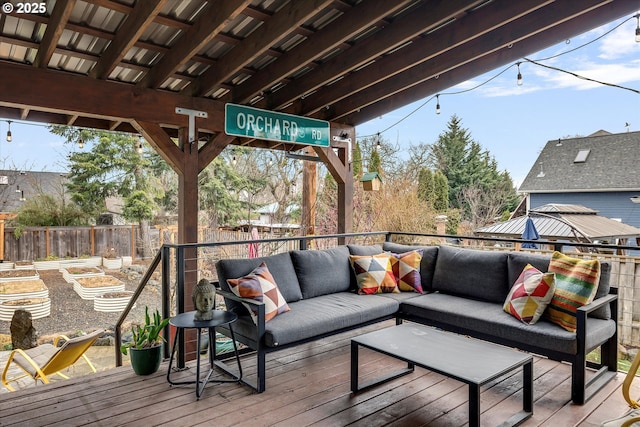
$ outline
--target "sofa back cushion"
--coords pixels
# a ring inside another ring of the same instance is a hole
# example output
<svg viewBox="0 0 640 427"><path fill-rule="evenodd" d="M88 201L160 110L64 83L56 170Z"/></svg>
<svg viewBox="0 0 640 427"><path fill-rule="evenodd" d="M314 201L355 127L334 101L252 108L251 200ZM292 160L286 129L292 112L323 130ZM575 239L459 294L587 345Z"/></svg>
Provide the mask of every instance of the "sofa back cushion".
<svg viewBox="0 0 640 427"><path fill-rule="evenodd" d="M382 247L384 251L400 254L419 249L422 249L422 258L420 264L420 273L422 289L423 292L429 292L433 290L432 286L439 247L437 246L420 246L406 245L390 242L384 242Z"/></svg>
<svg viewBox="0 0 640 427"><path fill-rule="evenodd" d="M296 250L291 252L291 257L301 290L303 299L339 292L348 291L352 288L352 274L349 259L349 249L345 246L339 246L335 248L323 250Z"/></svg>
<svg viewBox="0 0 640 427"><path fill-rule="evenodd" d="M235 279L243 277L249 274L263 262L265 262L285 301L289 303L302 299L302 295L298 281L289 252L282 253L270 256L248 259L225 259L219 260L216 264L216 269L220 285L223 290L231 292L227 279ZM227 309L239 313L246 313L246 309L242 304L232 301L227 301Z"/></svg>
<svg viewBox="0 0 640 427"><path fill-rule="evenodd" d="M508 259L508 282L511 287L526 265L530 264L543 272L548 271L549 263L551 259L550 255L533 254L522 252L509 252ZM598 288L595 297L597 299L608 295L610 291L610 282L611 264L606 261L600 261L600 276ZM605 306L597 309L590 313L589 316L606 320L611 319L611 309L608 304Z"/></svg>
<svg viewBox="0 0 640 427"><path fill-rule="evenodd" d="M508 294L511 284L508 283L507 264L507 253L468 249L462 249L445 246L440 246L438 253L433 282L433 290L503 304Z"/></svg>
<svg viewBox="0 0 640 427"><path fill-rule="evenodd" d="M382 246L378 244L370 245L360 245L348 244L347 247L351 255L362 256L368 256L382 254L383 250Z"/></svg>

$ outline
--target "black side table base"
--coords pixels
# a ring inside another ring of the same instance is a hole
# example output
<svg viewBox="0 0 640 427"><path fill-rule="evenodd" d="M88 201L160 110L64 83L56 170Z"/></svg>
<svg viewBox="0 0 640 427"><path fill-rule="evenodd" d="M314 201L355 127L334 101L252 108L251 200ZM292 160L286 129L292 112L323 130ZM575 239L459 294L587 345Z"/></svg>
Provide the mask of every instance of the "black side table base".
<svg viewBox="0 0 640 427"><path fill-rule="evenodd" d="M192 316L194 312L180 314L171 320L177 323L171 323L176 329L167 374L167 380L171 386L176 385L195 384L196 396L198 401L208 382L226 383L229 382L241 382L242 378L242 369L235 339L231 325L237 318L234 313L233 317L227 319L198 322L185 320L184 316ZM201 329L208 329L209 339L209 361L210 367L204 378L201 378L200 370L201 362L200 351L196 351L196 380L190 381L173 381L171 378L172 371L183 371L190 368L174 368L172 367L179 335L180 333L184 334L184 329L193 328L197 329L197 348L200 349L201 341ZM210 380L214 372L215 332L215 327L227 324L230 330L239 373L237 376L232 374L233 379L218 379ZM219 310L214 311L219 312Z"/></svg>

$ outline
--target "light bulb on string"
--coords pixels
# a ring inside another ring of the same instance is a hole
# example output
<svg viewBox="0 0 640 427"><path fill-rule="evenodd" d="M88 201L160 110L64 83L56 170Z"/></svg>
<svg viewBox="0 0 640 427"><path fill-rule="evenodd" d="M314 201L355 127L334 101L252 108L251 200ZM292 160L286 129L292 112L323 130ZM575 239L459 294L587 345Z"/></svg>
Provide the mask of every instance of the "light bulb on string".
<svg viewBox="0 0 640 427"><path fill-rule="evenodd" d="M377 137L376 148L375 146L376 151L379 151L381 146L380 135L378 132Z"/></svg>
<svg viewBox="0 0 640 427"><path fill-rule="evenodd" d="M439 115L441 111L440 107L439 98L439 94L437 94L436 97L437 102L436 107L436 114L438 114Z"/></svg>
<svg viewBox="0 0 640 427"><path fill-rule="evenodd" d="M640 43L640 13L634 16L637 18L637 27L635 31L635 41L638 43Z"/></svg>
<svg viewBox="0 0 640 427"><path fill-rule="evenodd" d="M516 63L518 71L517 76L517 85L522 87L523 81L522 75L520 71L520 62Z"/></svg>
<svg viewBox="0 0 640 427"><path fill-rule="evenodd" d="M81 151L84 147L84 141L81 139L79 139L78 142L78 147Z"/></svg>
<svg viewBox="0 0 640 427"><path fill-rule="evenodd" d="M6 136L6 140L7 142L11 142L12 140L12 134L10 128L11 122L13 121L9 120L7 121L8 125L8 130Z"/></svg>

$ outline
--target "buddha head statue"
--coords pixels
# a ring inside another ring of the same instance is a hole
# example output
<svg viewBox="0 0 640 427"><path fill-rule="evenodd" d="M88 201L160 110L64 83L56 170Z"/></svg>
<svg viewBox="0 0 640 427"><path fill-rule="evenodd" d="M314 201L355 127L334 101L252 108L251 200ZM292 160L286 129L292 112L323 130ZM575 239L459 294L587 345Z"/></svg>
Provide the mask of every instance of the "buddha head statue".
<svg viewBox="0 0 640 427"><path fill-rule="evenodd" d="M201 279L196 285L193 290L192 299L196 312L194 316L195 320L211 320L213 317L213 313L215 297L215 288L213 284L206 279Z"/></svg>

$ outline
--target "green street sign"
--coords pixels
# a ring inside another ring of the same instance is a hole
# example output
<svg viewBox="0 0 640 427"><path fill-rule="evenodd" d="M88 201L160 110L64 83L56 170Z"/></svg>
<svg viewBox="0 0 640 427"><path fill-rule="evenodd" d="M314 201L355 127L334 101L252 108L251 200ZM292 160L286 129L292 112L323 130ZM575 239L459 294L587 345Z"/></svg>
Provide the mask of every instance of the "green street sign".
<svg viewBox="0 0 640 427"><path fill-rule="evenodd" d="M228 103L225 106L225 133L232 136L255 138L281 142L328 147L330 138L329 134L330 128L329 122L321 120L281 113L234 104Z"/></svg>

